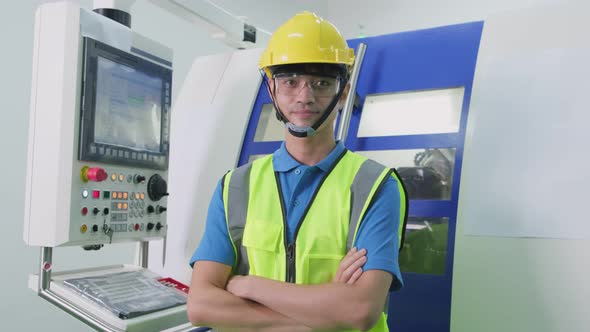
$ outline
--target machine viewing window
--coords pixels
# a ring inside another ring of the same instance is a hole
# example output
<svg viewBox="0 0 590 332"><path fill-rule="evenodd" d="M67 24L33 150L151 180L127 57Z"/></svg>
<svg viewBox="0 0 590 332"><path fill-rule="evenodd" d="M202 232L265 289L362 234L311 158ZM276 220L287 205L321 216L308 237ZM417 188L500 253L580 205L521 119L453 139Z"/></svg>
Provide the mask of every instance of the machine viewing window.
<svg viewBox="0 0 590 332"><path fill-rule="evenodd" d="M168 164L169 126L169 115L172 70L152 62L85 37L85 56L82 119L80 137L80 159L132 166L162 169L166 169Z"/></svg>
<svg viewBox="0 0 590 332"><path fill-rule="evenodd" d="M395 167L405 186L408 193L408 197L412 200L449 200L451 196L456 149L452 148L432 148L428 149L388 150L362 151L357 152L390 167Z"/></svg>
<svg viewBox="0 0 590 332"><path fill-rule="evenodd" d="M464 87L444 89L403 92L384 94L368 95L365 101L358 131L358 137L394 136L445 133L454 133L459 131L460 118L464 94Z"/></svg>
<svg viewBox="0 0 590 332"><path fill-rule="evenodd" d="M255 134L254 141L262 141L266 142L271 141L282 141L284 138L284 127L283 123L279 121L276 117L274 107L272 103L268 103L263 105L261 112L260 118L257 125Z"/></svg>
<svg viewBox="0 0 590 332"><path fill-rule="evenodd" d="M443 275L445 272L445 267L447 251L448 227L448 218L438 218L410 217L407 222L406 231L406 236L404 242L404 247L400 254L399 260L400 268L403 272L409 272L427 274Z"/></svg>

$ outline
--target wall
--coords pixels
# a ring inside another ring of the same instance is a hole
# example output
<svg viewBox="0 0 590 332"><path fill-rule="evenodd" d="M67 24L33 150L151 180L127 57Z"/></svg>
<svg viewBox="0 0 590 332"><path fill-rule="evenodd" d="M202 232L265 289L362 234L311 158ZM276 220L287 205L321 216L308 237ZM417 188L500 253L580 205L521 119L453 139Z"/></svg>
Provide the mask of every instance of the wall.
<svg viewBox="0 0 590 332"><path fill-rule="evenodd" d="M520 8L530 8L544 4L559 3L561 0L502 0L492 1L448 0L444 1L428 0L368 0L361 3L356 1L348 0L328 0L328 14L326 18L330 19L347 39L356 38L360 35L368 36L421 29L426 28L481 20L490 15Z"/></svg>

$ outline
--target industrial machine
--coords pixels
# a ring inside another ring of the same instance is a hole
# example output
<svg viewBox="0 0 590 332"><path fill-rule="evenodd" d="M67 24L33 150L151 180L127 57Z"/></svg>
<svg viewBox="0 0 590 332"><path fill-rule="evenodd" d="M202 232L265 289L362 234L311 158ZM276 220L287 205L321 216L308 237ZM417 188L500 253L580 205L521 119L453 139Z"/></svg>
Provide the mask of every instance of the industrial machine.
<svg viewBox="0 0 590 332"><path fill-rule="evenodd" d="M91 11L80 8L75 2L45 3L38 8L36 15L25 212L24 240L28 245L41 247L40 274L30 279L30 285L42 297L97 329L108 331L158 331L187 323L185 311L186 295L158 282L158 276L147 269L147 244L150 240L166 238L168 225L167 218L168 174L172 69L172 50L131 30L129 13L110 8ZM124 265L52 273L52 248L64 246L81 246L87 249L98 249L106 244L132 241L140 244L140 266ZM126 297L123 311L110 305L116 302L112 289L132 289ZM145 296L151 296L152 301L147 301Z"/></svg>
<svg viewBox="0 0 590 332"><path fill-rule="evenodd" d="M36 11L24 222L24 240L26 244L42 248L38 275L29 276L29 286L43 298L97 330L108 331L204 331L209 329L190 326L186 314L187 285L172 278L159 276L166 254L166 240L169 233L168 212L173 50L132 30L130 10L134 0L94 0L94 10L82 9L77 2L57 1L42 4ZM208 1L152 1L161 9L190 22L233 48L244 49L256 42L256 29ZM135 264L113 265L65 271L53 271L53 248L79 246L87 250L97 250L114 243L138 243L138 253ZM159 265L148 270L150 241L161 244L162 259Z"/></svg>

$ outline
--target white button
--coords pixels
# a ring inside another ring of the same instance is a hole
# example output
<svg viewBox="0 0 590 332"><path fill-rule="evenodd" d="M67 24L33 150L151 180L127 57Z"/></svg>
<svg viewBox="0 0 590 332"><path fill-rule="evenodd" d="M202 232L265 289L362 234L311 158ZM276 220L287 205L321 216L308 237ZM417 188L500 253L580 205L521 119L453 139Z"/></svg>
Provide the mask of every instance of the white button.
<svg viewBox="0 0 590 332"><path fill-rule="evenodd" d="M89 191L85 189L82 191L82 196L83 198L87 198L89 194Z"/></svg>
<svg viewBox="0 0 590 332"><path fill-rule="evenodd" d="M299 175L301 173L300 169L296 169L295 172L295 174Z"/></svg>

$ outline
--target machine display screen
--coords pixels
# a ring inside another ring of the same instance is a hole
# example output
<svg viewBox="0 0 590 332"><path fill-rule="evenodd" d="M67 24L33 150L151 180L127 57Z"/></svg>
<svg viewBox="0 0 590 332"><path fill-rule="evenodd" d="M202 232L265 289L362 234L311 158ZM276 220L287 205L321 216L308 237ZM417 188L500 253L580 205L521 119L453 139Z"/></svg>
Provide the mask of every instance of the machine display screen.
<svg viewBox="0 0 590 332"><path fill-rule="evenodd" d="M79 159L85 161L96 161L110 164L155 169L167 169L169 153L170 109L172 74L172 63L157 57L144 50L133 49L125 51L86 37L84 37L84 61L81 122L80 126Z"/></svg>
<svg viewBox="0 0 590 332"><path fill-rule="evenodd" d="M121 147L138 151L161 152L161 126L163 82L161 78L140 72L128 66L123 65L102 57L98 57L96 91L95 126L94 131L95 143Z"/></svg>

